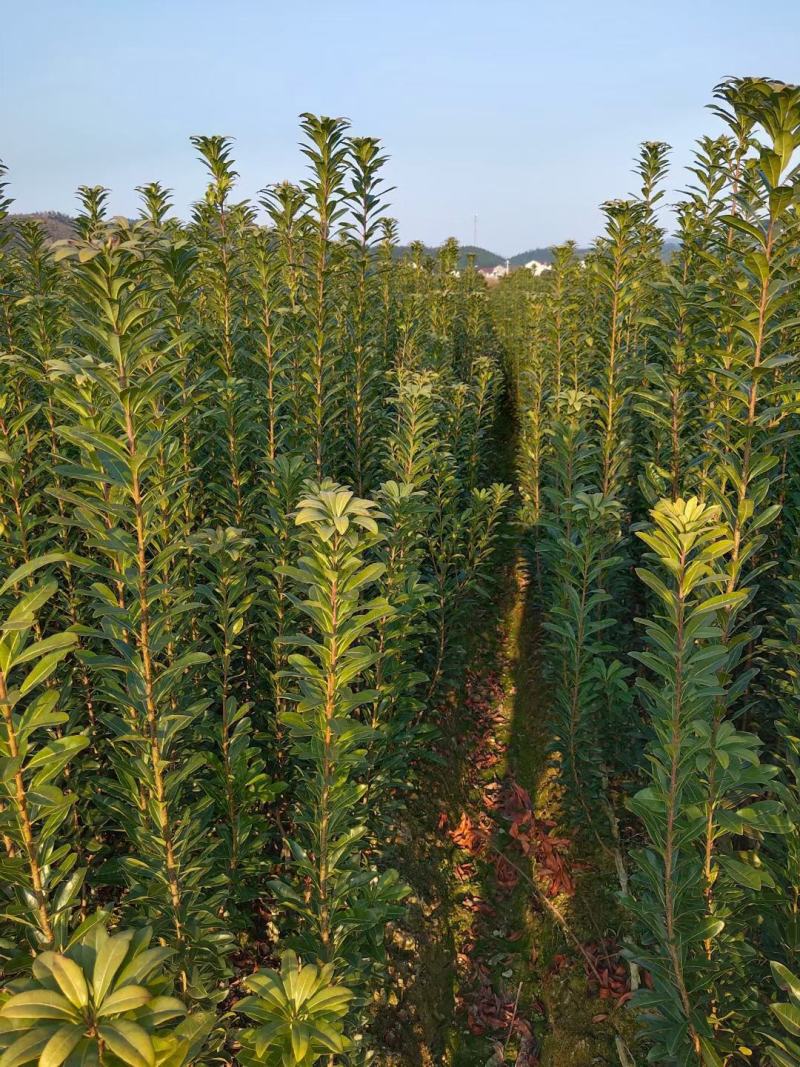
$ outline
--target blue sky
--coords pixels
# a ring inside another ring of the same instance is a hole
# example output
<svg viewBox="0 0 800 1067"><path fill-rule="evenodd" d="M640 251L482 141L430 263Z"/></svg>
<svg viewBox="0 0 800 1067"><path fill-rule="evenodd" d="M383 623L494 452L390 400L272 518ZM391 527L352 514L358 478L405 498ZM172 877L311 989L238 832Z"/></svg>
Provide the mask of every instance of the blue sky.
<svg viewBox="0 0 800 1067"><path fill-rule="evenodd" d="M469 243L478 214L478 243L504 254L573 237L588 242L600 227L598 203L632 190L631 162L641 139L667 140L675 147L672 185L680 188L694 138L716 128L705 108L715 83L729 74L760 74L800 82L800 1L577 0L573 2L526 0L298 0L294 3L246 0L4 0L0 42L0 156L8 166L18 210L72 210L78 183L110 185L114 213L135 212L135 185L157 178L174 189L179 214L202 192L204 177L187 138L193 133L234 134L243 196L271 182L300 176L303 164L297 148L297 114L305 110L349 116L355 132L381 137L391 157L392 212L399 220L402 238L438 243L451 234Z"/></svg>

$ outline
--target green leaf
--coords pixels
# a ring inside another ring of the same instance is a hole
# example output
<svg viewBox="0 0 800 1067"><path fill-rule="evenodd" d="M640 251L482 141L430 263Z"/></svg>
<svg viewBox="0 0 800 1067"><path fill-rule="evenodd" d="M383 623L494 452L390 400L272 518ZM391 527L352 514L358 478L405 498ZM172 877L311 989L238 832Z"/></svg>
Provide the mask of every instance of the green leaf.
<svg viewBox="0 0 800 1067"><path fill-rule="evenodd" d="M755 867L729 856L719 856L720 865L731 878L738 884L750 889L758 891L765 885L771 886L774 884L772 878L766 870Z"/></svg>
<svg viewBox="0 0 800 1067"><path fill-rule="evenodd" d="M71 1025L59 1028L49 1041L43 1050L37 1067L60 1067L82 1039L84 1027L80 1025Z"/></svg>
<svg viewBox="0 0 800 1067"><path fill-rule="evenodd" d="M62 992L75 1007L82 1008L88 1004L89 993L82 969L72 960L65 956L55 953L50 965L50 970L59 986Z"/></svg>
<svg viewBox="0 0 800 1067"><path fill-rule="evenodd" d="M20 653L14 657L12 667L20 664L51 652L63 650L67 651L77 643L77 634L66 632L57 634L43 640L30 645Z"/></svg>
<svg viewBox="0 0 800 1067"><path fill-rule="evenodd" d="M106 997L98 1011L98 1018L135 1010L147 1004L151 997L150 991L145 986L127 985L113 991Z"/></svg>
<svg viewBox="0 0 800 1067"><path fill-rule="evenodd" d="M132 935L120 934L110 937L103 931L104 936L99 937L98 949L93 972L92 983L95 1005L101 1006L112 983L129 950Z"/></svg>
<svg viewBox="0 0 800 1067"><path fill-rule="evenodd" d="M105 1024L98 1028L99 1035L113 1053L117 1057L130 1067L155 1067L155 1052L151 1038L142 1027L132 1022L117 1019L113 1024Z"/></svg>
<svg viewBox="0 0 800 1067"><path fill-rule="evenodd" d="M59 651L43 657L32 669L23 681L19 687L19 692L23 696L33 688L46 680L52 673L67 653L69 649L63 649Z"/></svg>
<svg viewBox="0 0 800 1067"><path fill-rule="evenodd" d="M0 596L41 568L65 561L67 557L62 553L55 552L43 555L20 566L11 573L0 588Z"/></svg>
<svg viewBox="0 0 800 1067"><path fill-rule="evenodd" d="M779 962L775 961L770 961L770 967L776 984L783 990L789 993L800 1002L800 980L789 969Z"/></svg>
<svg viewBox="0 0 800 1067"><path fill-rule="evenodd" d="M800 1007L789 1003L784 1003L780 1004L771 1004L770 1008L786 1031L793 1036L800 1037Z"/></svg>
<svg viewBox="0 0 800 1067"><path fill-rule="evenodd" d="M53 1027L38 1027L24 1033L6 1049L0 1057L0 1067L23 1067L23 1065L37 1061L43 1050L47 1045L53 1033Z"/></svg>
<svg viewBox="0 0 800 1067"><path fill-rule="evenodd" d="M13 995L0 1009L0 1016L8 1019L35 1020L52 1019L56 1020L73 1021L79 1020L80 1017L70 1002L62 995L53 991L38 989Z"/></svg>
<svg viewBox="0 0 800 1067"><path fill-rule="evenodd" d="M291 1027L291 1044L296 1063L302 1064L304 1061L309 1049L309 1035L306 1026L294 1022Z"/></svg>
<svg viewBox="0 0 800 1067"><path fill-rule="evenodd" d="M56 739L38 751L26 764L26 770L31 771L45 765L51 760L62 761L66 755L70 757L85 748L90 744L89 738L77 735Z"/></svg>

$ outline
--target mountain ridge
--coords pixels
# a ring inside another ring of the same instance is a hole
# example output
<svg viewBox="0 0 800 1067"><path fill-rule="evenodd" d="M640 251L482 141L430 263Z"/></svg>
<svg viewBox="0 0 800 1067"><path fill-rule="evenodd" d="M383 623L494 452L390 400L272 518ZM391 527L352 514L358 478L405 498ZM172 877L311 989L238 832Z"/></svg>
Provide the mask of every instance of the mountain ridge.
<svg viewBox="0 0 800 1067"><path fill-rule="evenodd" d="M505 266L507 262L512 267L517 267L534 260L545 263L553 262L552 246L546 247L532 248L518 253L511 257L507 257L480 246L470 245L459 245L459 266L464 268L470 255L474 255L476 268L490 268L498 266ZM400 258L410 252L411 244L396 246L395 253L396 257ZM427 255L435 255L442 246L424 245L424 250ZM576 247L576 253L580 258L587 254L590 249Z"/></svg>
<svg viewBox="0 0 800 1067"><path fill-rule="evenodd" d="M533 260L544 263L553 262L552 245L530 248L509 257L504 256L483 247L468 244L459 246L459 267L466 267L469 256L474 255L477 268L505 267L507 262L510 267L518 267ZM54 211L11 213L6 223L12 230L25 221L36 220L42 224L50 240L62 240L75 235L75 222L74 218L62 212ZM400 258L409 252L411 244L395 246L395 257ZM435 255L442 245L423 245L426 255ZM665 254L675 248L676 242L668 238L664 243ZM576 247L575 251L578 258L583 258L589 251L589 247Z"/></svg>
<svg viewBox="0 0 800 1067"><path fill-rule="evenodd" d="M38 221L43 227L48 237L52 241L62 240L75 236L76 231L74 218L62 212L54 211L40 211L38 212L10 213L6 221L6 225L12 232L23 223L30 221Z"/></svg>
<svg viewBox="0 0 800 1067"><path fill-rule="evenodd" d="M460 265L465 266L469 255L475 254L476 266L483 267L505 266L507 260L511 266L518 266L535 259L544 262L551 262L552 256L550 248L545 247L535 248L520 252L513 256L507 257L482 247L468 244L459 246ZM7 223L12 229L26 221L35 220L42 224L51 240L61 240L75 235L75 219L68 214L57 211L35 211L29 212L10 213ZM406 244L396 246L396 255L400 257L408 253L412 245ZM426 245L424 247L426 255L434 255L442 245ZM575 249L579 255L585 254L588 249Z"/></svg>

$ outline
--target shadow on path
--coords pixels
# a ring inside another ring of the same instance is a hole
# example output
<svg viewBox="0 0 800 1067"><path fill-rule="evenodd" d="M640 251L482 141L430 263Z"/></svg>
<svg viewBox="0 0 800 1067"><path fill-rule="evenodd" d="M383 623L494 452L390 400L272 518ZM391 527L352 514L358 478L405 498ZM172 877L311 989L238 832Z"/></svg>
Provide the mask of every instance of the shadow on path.
<svg viewBox="0 0 800 1067"><path fill-rule="evenodd" d="M377 1062L407 1067L445 1064L457 1067L510 1064L549 1067L619 1064L614 1036L630 1032L630 1019L618 1001L625 979L614 971L621 963L612 953L621 935L621 917L614 897L617 887L612 861L592 836L562 827L558 785L547 759L552 737L540 669L541 632L523 565L517 558L508 563L495 608L476 630L464 687L443 709L440 763L426 767L420 788L408 802L392 860L416 893L407 918L393 933L392 968L386 1005L379 1012L378 1033L385 1050ZM610 987L603 1000L593 964Z"/></svg>

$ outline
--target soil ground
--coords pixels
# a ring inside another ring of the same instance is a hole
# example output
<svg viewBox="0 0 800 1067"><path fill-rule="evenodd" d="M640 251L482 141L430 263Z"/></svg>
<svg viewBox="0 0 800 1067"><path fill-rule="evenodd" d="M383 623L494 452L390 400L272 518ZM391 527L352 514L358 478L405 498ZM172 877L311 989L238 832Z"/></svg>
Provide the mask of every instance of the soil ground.
<svg viewBox="0 0 800 1067"><path fill-rule="evenodd" d="M631 1042L627 967L618 955L623 921L615 898L618 886L610 853L563 823L558 785L549 764L550 735L546 690L540 672L541 631L525 565L516 552L508 562L493 604L487 607L473 633L463 685L442 707L437 761L427 765L405 811L390 860L414 889L406 919L391 932L390 980L377 1012L376 1031L382 1050L377 1062L388 1067L499 1067L503 1065L558 1067L621 1063Z"/></svg>

